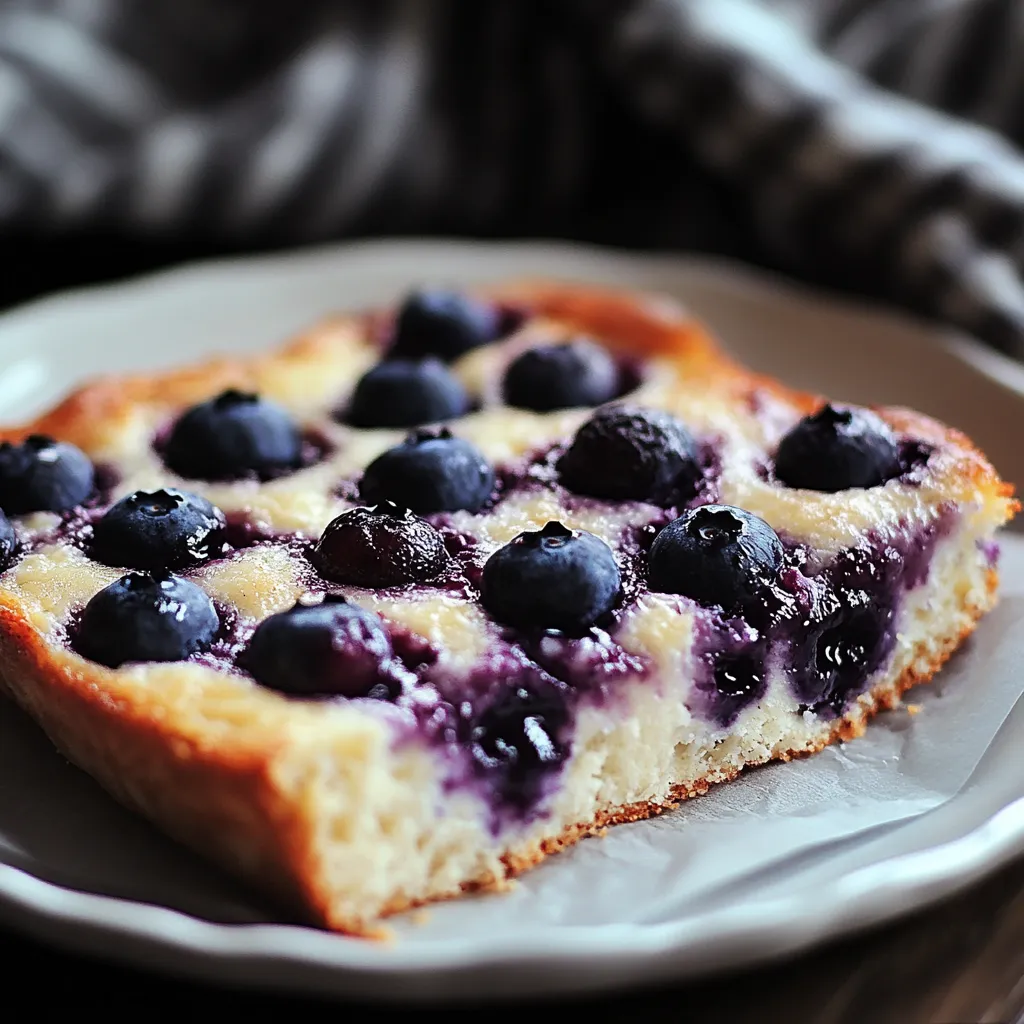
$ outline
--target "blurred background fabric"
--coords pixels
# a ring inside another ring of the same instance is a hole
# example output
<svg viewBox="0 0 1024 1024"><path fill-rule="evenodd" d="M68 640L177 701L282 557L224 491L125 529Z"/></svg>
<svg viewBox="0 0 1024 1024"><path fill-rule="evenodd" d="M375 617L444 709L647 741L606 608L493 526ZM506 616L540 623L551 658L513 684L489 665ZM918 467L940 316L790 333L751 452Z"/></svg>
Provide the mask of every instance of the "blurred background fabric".
<svg viewBox="0 0 1024 1024"><path fill-rule="evenodd" d="M174 241L235 251L387 233L566 237L628 246L703 250L743 258L820 283L901 305L967 329L1002 350L1024 358L1024 60L1024 3L1019 0L290 0L0 0L0 237L28 246L84 237ZM8 257L0 277L19 273Z"/></svg>

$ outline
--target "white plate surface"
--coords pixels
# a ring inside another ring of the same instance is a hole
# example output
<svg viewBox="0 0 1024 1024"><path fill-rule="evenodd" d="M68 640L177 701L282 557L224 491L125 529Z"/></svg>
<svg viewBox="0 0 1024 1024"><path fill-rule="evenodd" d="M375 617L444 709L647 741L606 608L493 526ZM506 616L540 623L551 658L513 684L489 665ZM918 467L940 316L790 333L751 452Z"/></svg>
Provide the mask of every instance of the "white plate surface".
<svg viewBox="0 0 1024 1024"><path fill-rule="evenodd" d="M925 806L904 801L884 824L769 860L747 875L632 917L601 913L603 890L594 894L595 913L589 920L553 921L513 895L483 898L492 927L484 936L458 927L475 908L430 911L439 924L404 929L395 944L368 943L273 921L251 896L113 804L91 781L57 756L33 725L10 705L0 704L0 919L49 941L167 970L242 984L385 1000L529 995L593 991L630 983L683 977L770 959L911 910L967 884L1024 849L1024 779L1018 769L1024 712L1003 686L1007 717L992 727L977 762L949 797ZM413 283L454 283L542 275L665 292L683 299L743 361L795 385L856 402L912 405L966 430L1010 480L1024 480L1024 451L1015 428L1024 416L1024 369L976 345L908 321L813 296L735 267L681 258L651 258L552 244L492 245L404 242L341 247L263 259L209 264L45 300L0 317L0 419L13 422L43 409L84 378L110 371L158 369L212 353L263 349L331 310L392 300ZM532 874L539 887L569 888L582 863L606 856L610 907L617 872L629 872L630 839L651 848L677 834L650 821L613 830L612 836L553 859ZM917 745L938 744L951 712L939 699L913 725ZM1015 585L1000 619L982 624L977 646L1013 628L1024 587ZM896 756L869 767L897 793L902 763ZM729 810L729 801L714 791L699 802L704 823ZM1024 543L1007 544L1007 577L1024 577ZM770 768L773 787L795 784L803 763ZM953 671L970 675L974 654Z"/></svg>

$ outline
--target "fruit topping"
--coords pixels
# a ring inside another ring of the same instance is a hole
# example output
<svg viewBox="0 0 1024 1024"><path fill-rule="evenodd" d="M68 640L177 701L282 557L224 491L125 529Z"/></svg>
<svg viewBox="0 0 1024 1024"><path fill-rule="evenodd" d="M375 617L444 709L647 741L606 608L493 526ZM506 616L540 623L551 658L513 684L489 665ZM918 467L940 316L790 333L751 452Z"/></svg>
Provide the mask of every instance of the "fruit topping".
<svg viewBox="0 0 1024 1024"><path fill-rule="evenodd" d="M694 440L685 426L669 414L660 410L614 406L599 410L579 428L570 446L558 461L557 468L562 485L574 493L614 500L634 500L658 503L672 502L692 495L702 475Z"/></svg>
<svg viewBox="0 0 1024 1024"><path fill-rule="evenodd" d="M467 510L475 513L490 499L495 487L494 471L479 450L466 440L455 437L446 429L416 431L400 444L383 453L367 466L359 487L360 498L370 505L389 500L420 515L446 511Z"/></svg>
<svg viewBox="0 0 1024 1024"><path fill-rule="evenodd" d="M297 604L289 610L274 614L259 624L238 663L263 686L294 696L388 697L393 695L395 661L391 642L382 620L375 614L334 595L327 595L321 604Z"/></svg>
<svg viewBox="0 0 1024 1024"><path fill-rule="evenodd" d="M569 529L557 522L549 522L542 530L524 532L493 554L484 567L481 590L482 603L494 618L507 625L577 632L586 629L609 612L619 596L621 583L620 571L611 549L599 538L585 531Z"/></svg>
<svg viewBox="0 0 1024 1024"><path fill-rule="evenodd" d="M113 505L95 525L91 554L104 564L141 569L180 569L222 554L227 524L224 513L203 497L173 488L165 488L151 492L140 490L126 496Z"/></svg>
<svg viewBox="0 0 1024 1024"><path fill-rule="evenodd" d="M842 408L826 405L816 413L801 420L783 437L775 456L775 474L778 480L790 487L832 493L852 488L868 488L880 485L902 472L898 445L889 427L875 414L866 409Z"/></svg>
<svg viewBox="0 0 1024 1024"><path fill-rule="evenodd" d="M408 296L397 315L390 357L421 358L431 354L447 362L453 361L472 349L496 339L501 329L501 317L497 308L456 292L441 290L425 290L414 292Z"/></svg>
<svg viewBox="0 0 1024 1024"><path fill-rule="evenodd" d="M509 365L503 383L504 401L510 406L542 412L575 407L599 405L615 397L619 390L619 373L613 358L600 346L586 339L579 339L564 343L539 345L524 352Z"/></svg>
<svg viewBox="0 0 1024 1024"><path fill-rule="evenodd" d="M297 468L302 458L302 440L300 432L288 413L281 407L252 393L229 389L210 400L191 407L174 424L163 453L167 466L184 478L208 480L231 480L253 475L266 478Z"/></svg>
<svg viewBox="0 0 1024 1024"><path fill-rule="evenodd" d="M421 518L389 501L384 501L375 506L353 508L336 517L325 529L312 553L312 561L322 576L337 583L374 588L429 582L444 573L450 562L441 534Z"/></svg>
<svg viewBox="0 0 1024 1024"><path fill-rule="evenodd" d="M688 511L667 525L656 537L649 554L649 585L653 591L684 595L704 605L719 605L729 612L751 611L759 605L782 564L783 550L778 536L766 522L741 508L710 503Z"/></svg>
<svg viewBox="0 0 1024 1024"><path fill-rule="evenodd" d="M94 467L86 455L74 445L57 441L45 435L30 435L20 444L0 443L0 505L9 516L39 511L60 512L81 504L93 493L95 482Z"/></svg>
<svg viewBox="0 0 1024 1024"><path fill-rule="evenodd" d="M74 639L75 648L85 657L111 668L130 662L169 662L183 660L210 647L220 628L218 615L208 595L194 583L166 573L130 573L97 593L86 605Z"/></svg>
<svg viewBox="0 0 1024 1024"><path fill-rule="evenodd" d="M470 404L469 397L459 380L435 357L418 361L399 359L378 364L365 373L356 386L347 415L348 423L361 428L412 427L459 417L468 411Z"/></svg>

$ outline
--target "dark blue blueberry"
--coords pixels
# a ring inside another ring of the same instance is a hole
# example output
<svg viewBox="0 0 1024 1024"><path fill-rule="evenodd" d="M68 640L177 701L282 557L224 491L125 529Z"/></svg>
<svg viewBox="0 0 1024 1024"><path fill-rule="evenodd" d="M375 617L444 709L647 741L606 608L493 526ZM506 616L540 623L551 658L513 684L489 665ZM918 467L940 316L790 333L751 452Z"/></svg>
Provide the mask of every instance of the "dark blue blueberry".
<svg viewBox="0 0 1024 1024"><path fill-rule="evenodd" d="M0 572L9 567L13 561L18 544L15 530L6 515L0 510Z"/></svg>
<svg viewBox="0 0 1024 1024"><path fill-rule="evenodd" d="M347 419L353 426L364 428L391 427L412 427L458 417L466 413L470 406L468 394L458 379L436 357L417 361L401 359L382 363L370 369L358 382L351 401Z"/></svg>
<svg viewBox="0 0 1024 1024"><path fill-rule="evenodd" d="M898 445L889 427L875 414L865 409L843 408L825 405L820 411L803 419L783 437L775 456L775 474L778 480L790 487L832 493L852 488L868 488L880 485L901 473Z"/></svg>
<svg viewBox="0 0 1024 1024"><path fill-rule="evenodd" d="M381 619L375 614L345 601L342 597L327 595L322 603L313 605L298 604L289 610L272 615L259 624L238 663L263 686L295 696L387 697L392 693L394 656L391 642Z"/></svg>
<svg viewBox="0 0 1024 1024"><path fill-rule="evenodd" d="M759 606L782 564L783 550L778 536L766 522L742 509L726 505L708 504L688 511L665 527L656 537L649 555L649 585L654 591L684 595L704 605L718 605L730 612L751 610Z"/></svg>
<svg viewBox="0 0 1024 1024"><path fill-rule="evenodd" d="M619 393L619 372L614 360L603 348L585 338L563 343L540 345L525 351L510 364L504 377L503 388L504 401L510 406L542 412L574 407L599 405L612 399Z"/></svg>
<svg viewBox="0 0 1024 1024"><path fill-rule="evenodd" d="M573 493L614 500L633 500L659 503L672 502L692 495L701 473L695 442L684 425L669 414L660 410L613 406L599 410L581 426L569 448L559 459L557 467L561 483Z"/></svg>
<svg viewBox="0 0 1024 1024"><path fill-rule="evenodd" d="M611 549L599 538L584 531L573 531L556 522L549 522L542 530L524 532L492 555L484 567L481 588L481 599L484 606L495 619L509 625L577 632L588 627L611 610L619 595L621 583L620 572Z"/></svg>
<svg viewBox="0 0 1024 1024"><path fill-rule="evenodd" d="M491 498L495 485L494 471L481 453L466 440L455 437L446 429L416 431L400 444L383 453L367 467L360 483L360 499L370 505L391 501L420 515L459 510L477 511Z"/></svg>
<svg viewBox="0 0 1024 1024"><path fill-rule="evenodd" d="M182 477L207 480L229 480L248 476L269 477L297 468L302 457L302 439L299 430L287 412L277 405L254 394L229 389L212 399L190 408L176 422L166 443L163 457L168 466Z"/></svg>
<svg viewBox="0 0 1024 1024"><path fill-rule="evenodd" d="M116 667L129 662L169 662L183 660L210 647L220 627L217 613L208 595L193 583L169 574L133 573L125 576L99 592L87 603L74 639L75 648L85 657L110 667Z"/></svg>
<svg viewBox="0 0 1024 1024"><path fill-rule="evenodd" d="M768 680L763 651L758 648L751 651L735 652L714 652L710 658L711 666L711 680L698 680L696 690L704 700L697 699L696 703L706 705L700 709L718 725L723 728L731 727L742 713L765 696Z"/></svg>
<svg viewBox="0 0 1024 1024"><path fill-rule="evenodd" d="M96 523L91 553L96 559L109 565L141 569L178 569L201 562L222 552L227 524L224 514L203 497L173 488L166 488L152 492L137 491L121 499Z"/></svg>
<svg viewBox="0 0 1024 1024"><path fill-rule="evenodd" d="M20 444L0 443L0 505L9 516L39 511L60 512L83 503L94 491L94 466L80 449L66 442L59 442L45 435L30 435Z"/></svg>
<svg viewBox="0 0 1024 1024"><path fill-rule="evenodd" d="M471 729L471 751L479 770L491 779L504 804L522 811L530 809L542 794L545 779L562 765L569 755L570 745L565 735L570 716L563 685L538 681L528 687L520 686L505 691L503 696L480 715Z"/></svg>
<svg viewBox="0 0 1024 1024"><path fill-rule="evenodd" d="M888 544L850 549L840 552L820 576L811 609L798 621L798 630L790 639L792 655L791 675L796 698L806 707L827 715L842 713L853 698L863 691L870 677L885 664L896 642L895 617L900 592L922 582L922 565L935 542L936 534L929 530L919 534L905 548Z"/></svg>
<svg viewBox="0 0 1024 1024"><path fill-rule="evenodd" d="M450 562L443 539L438 531L407 509L400 508L389 500L375 506L350 509L337 517L326 527L313 552L312 559L321 575L334 582L363 587L384 587L429 581L444 573Z"/></svg>
<svg viewBox="0 0 1024 1024"><path fill-rule="evenodd" d="M838 593L830 613L812 615L804 625L802 635L794 645L794 656L791 671L795 694L803 707L828 715L842 714L851 700L863 690L868 680L886 661L895 643L894 614L891 604L863 594Z"/></svg>
<svg viewBox="0 0 1024 1024"><path fill-rule="evenodd" d="M498 308L456 292L442 290L416 291L407 297L397 316L390 356L405 358L419 358L432 355L450 363L470 350L497 338L501 329L501 317Z"/></svg>

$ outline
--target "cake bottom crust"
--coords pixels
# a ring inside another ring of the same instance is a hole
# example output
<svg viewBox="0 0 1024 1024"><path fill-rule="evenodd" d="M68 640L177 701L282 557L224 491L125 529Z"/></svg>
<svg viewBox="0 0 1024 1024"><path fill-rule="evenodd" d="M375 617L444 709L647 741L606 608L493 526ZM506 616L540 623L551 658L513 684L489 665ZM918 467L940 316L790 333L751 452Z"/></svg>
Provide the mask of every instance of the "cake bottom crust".
<svg viewBox="0 0 1024 1024"><path fill-rule="evenodd" d="M573 823L557 835L508 852L500 858L504 872L468 882L450 892L431 895L428 899L399 901L388 904L381 913L381 918L391 916L433 903L456 898L466 893L496 892L509 888L517 876L538 865L548 857L568 849L583 839L603 835L611 826L644 820L678 808L683 801L706 794L714 784L732 781L744 770L774 761L788 761L813 755L835 742L845 742L862 736L872 718L879 712L899 708L903 694L914 686L931 681L937 672L975 630L979 621L995 602L998 585L998 572L991 568L986 576L986 600L962 609L967 620L958 632L940 639L926 638L916 645L905 668L895 680L885 679L864 693L843 716L826 725L821 734L805 745L738 767L719 768L703 777L671 785L667 796L661 801L647 800L602 810L592 820ZM370 937L383 937L388 933L380 929L366 930L365 926L348 921L328 919L325 923L337 930Z"/></svg>

